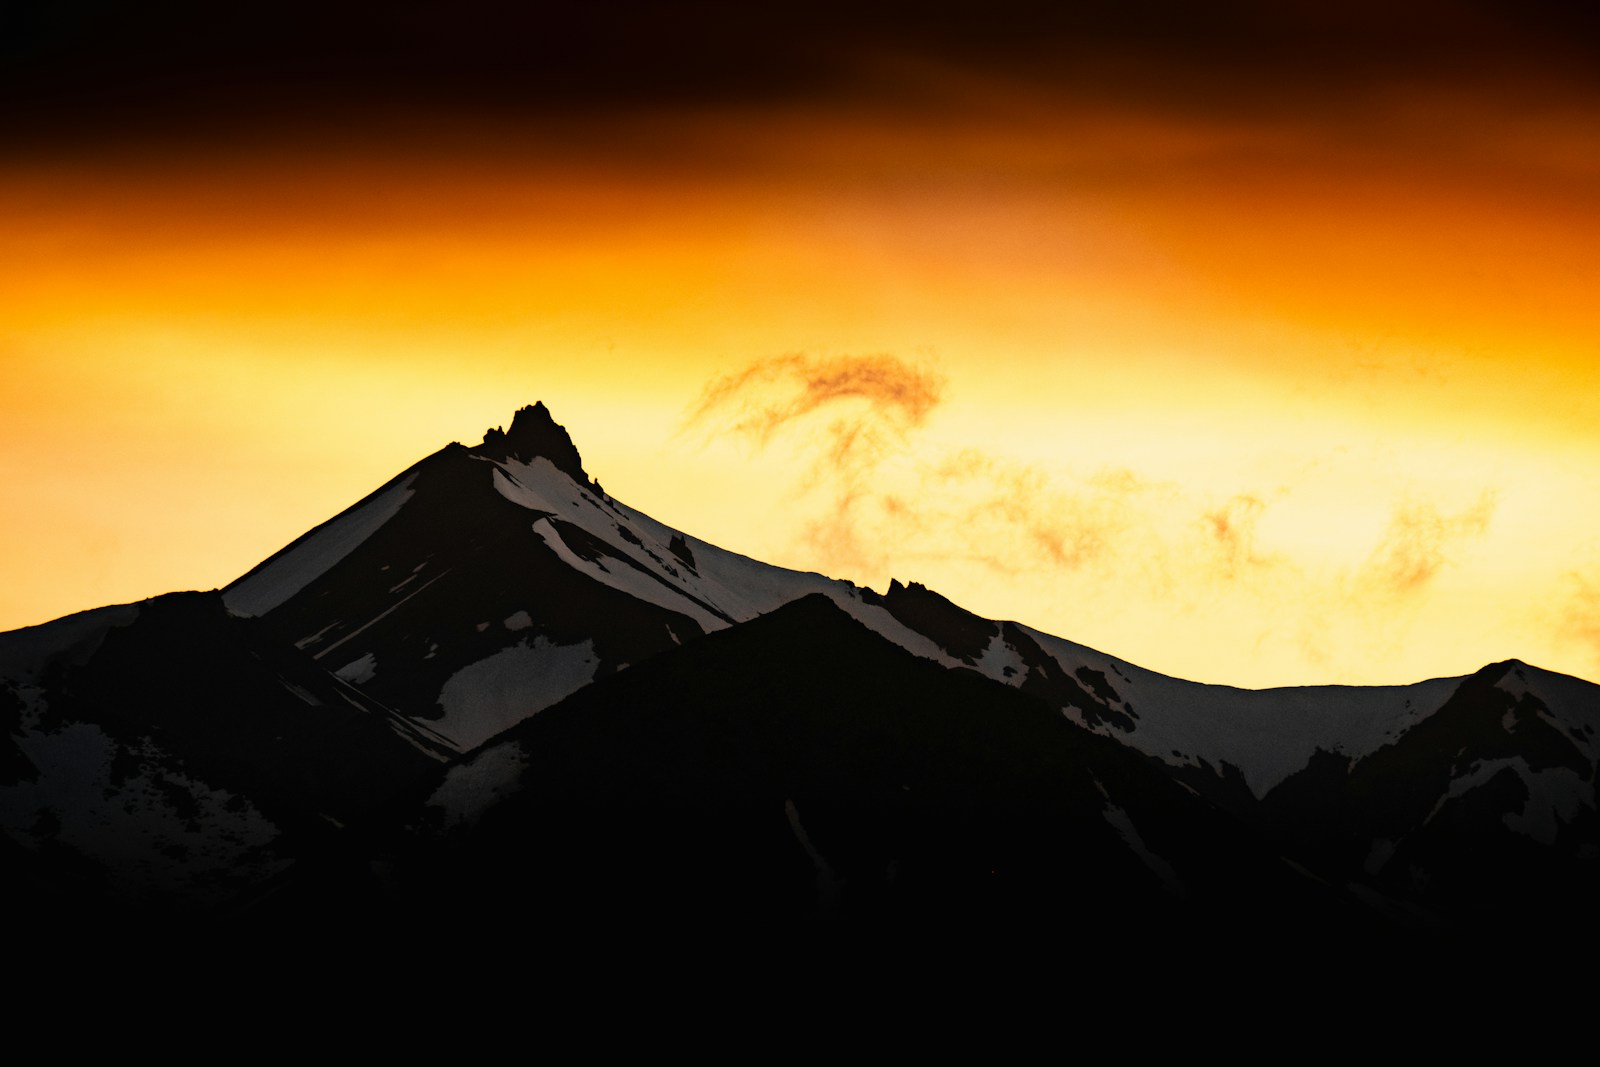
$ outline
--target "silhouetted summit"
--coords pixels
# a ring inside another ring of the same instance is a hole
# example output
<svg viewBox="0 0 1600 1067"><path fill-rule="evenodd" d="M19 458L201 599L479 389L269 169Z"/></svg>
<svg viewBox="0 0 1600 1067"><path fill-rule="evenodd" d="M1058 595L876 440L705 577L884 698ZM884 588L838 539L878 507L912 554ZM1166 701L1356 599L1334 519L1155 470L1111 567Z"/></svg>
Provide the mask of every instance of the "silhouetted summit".
<svg viewBox="0 0 1600 1067"><path fill-rule="evenodd" d="M877 592L821 575L769 566L671 528L602 495L565 430L537 403L471 448L453 444L420 461L224 588L85 613L0 637L0 902L11 901L10 953L30 963L62 957L61 930L87 945L160 918L198 944L220 931L302 931L317 946L356 930L396 956L436 943L455 971L491 965L414 926L418 917L470 915L497 967L508 934L541 958L670 959L735 946L792 973L842 974L841 958L951 967L963 974L1038 973L1038 959L1107 961L1227 980L1229 966L1317 981L1318 996L1342 993L1351 966L1400 976L1456 950L1482 975L1485 946L1501 946L1511 973L1562 973L1594 953L1594 901L1600 898L1600 687L1509 659L1468 676L1381 687L1318 686L1252 691L1181 681L1018 623L987 620L914 581Z"/></svg>
<svg viewBox="0 0 1600 1067"><path fill-rule="evenodd" d="M542 401L519 409L515 414L508 433L497 427L486 431L483 441L476 451L491 459L518 459L526 462L542 456L550 461L555 467L581 483L588 484L590 480L582 465L581 457L565 428L555 422Z"/></svg>

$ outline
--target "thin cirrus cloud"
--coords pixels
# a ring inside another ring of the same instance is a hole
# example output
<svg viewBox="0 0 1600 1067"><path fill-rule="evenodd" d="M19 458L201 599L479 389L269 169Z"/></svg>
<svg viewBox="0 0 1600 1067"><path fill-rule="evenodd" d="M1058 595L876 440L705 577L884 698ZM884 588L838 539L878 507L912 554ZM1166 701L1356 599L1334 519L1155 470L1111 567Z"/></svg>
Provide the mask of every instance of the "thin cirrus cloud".
<svg viewBox="0 0 1600 1067"><path fill-rule="evenodd" d="M942 453L914 439L945 399L945 381L935 370L889 354L822 356L794 353L757 360L710 383L685 419L685 427L711 435L734 434L760 450L786 443L803 457L795 488L813 512L803 526L805 540L825 569L863 574L922 558L962 557L1009 576L1041 566L1069 572L1102 566L1116 556L1118 542L1136 527L1140 508L1171 495L1173 488L1146 482L1127 469L1107 467L1069 485L1033 465L970 446Z"/></svg>
<svg viewBox="0 0 1600 1067"><path fill-rule="evenodd" d="M976 573L980 585L1028 587L1085 607L1227 631L1241 644L1300 658L1306 673L1335 673L1407 642L1446 574L1461 569L1491 530L1499 502L1495 489L1481 489L1469 504L1452 506L1419 490L1384 489L1387 499L1352 501L1326 518L1343 550L1337 560L1319 556L1293 539L1297 486L1251 487L1242 473L1236 490L1221 496L1194 483L1152 476L1123 461L1085 470L1051 469L987 448L943 448L931 431L935 414L952 400L936 371L888 354L825 357L794 353L753 362L708 384L684 424L709 438L732 434L757 453L793 451L791 498L798 521L795 548L804 564L877 585L890 576L920 580L927 571ZM1568 629L1593 636L1592 615L1574 608Z"/></svg>
<svg viewBox="0 0 1600 1067"><path fill-rule="evenodd" d="M966 552L999 572L1014 575L1039 566L1074 573L1104 565L1116 554L1116 547L1135 526L1138 502L1164 491L1119 468L1105 469L1072 486L1052 478L1039 467L974 449L963 449L934 463L920 473L926 489L918 496L947 510L940 528L959 533Z"/></svg>
<svg viewBox="0 0 1600 1067"><path fill-rule="evenodd" d="M1418 594L1448 565L1455 549L1486 535L1497 506L1496 493L1486 489L1471 507L1452 514L1442 513L1435 504L1410 499L1397 506L1382 539L1375 548L1362 577L1381 591L1398 596Z"/></svg>
<svg viewBox="0 0 1600 1067"><path fill-rule="evenodd" d="M872 427L901 437L924 422L943 397L944 382L935 372L914 366L887 354L823 357L791 353L754 361L742 369L711 382L687 419L692 425L716 413L735 412L729 428L766 444L777 430L824 407L841 401L858 400L865 403L865 413L833 424L830 459L844 465L860 454L856 446Z"/></svg>
<svg viewBox="0 0 1600 1067"><path fill-rule="evenodd" d="M805 485L824 488L831 502L823 515L805 521L806 540L830 562L852 568L871 567L877 555L863 529L863 510L872 505L881 513L909 518L902 504L891 503L871 485L871 474L895 451L905 447L912 432L923 425L942 399L945 383L937 373L885 354L828 356L790 353L755 361L708 384L684 425L740 435L764 448L785 428L797 428L806 443Z"/></svg>
<svg viewBox="0 0 1600 1067"><path fill-rule="evenodd" d="M1219 551L1221 572L1228 578L1234 578L1247 568L1264 566L1271 561L1261 555L1257 545L1257 530L1260 517L1267 505L1261 497L1248 493L1239 493L1217 507L1206 510L1202 517L1202 525Z"/></svg>
<svg viewBox="0 0 1600 1067"><path fill-rule="evenodd" d="M1568 591L1556 622L1561 639L1580 646L1596 666L1600 668L1600 566L1594 566L1585 573L1574 570L1566 575L1569 585Z"/></svg>
<svg viewBox="0 0 1600 1067"><path fill-rule="evenodd" d="M1133 523L1129 501L1146 490L1128 471L1107 472L1072 490L1053 482L1037 468L971 447L932 456L913 439L945 399L946 381L933 369L887 354L820 356L794 353L757 360L710 383L686 418L686 426L713 434L734 434L762 450L784 438L802 457L796 488L812 509L801 525L803 543L823 569L865 577L919 557L958 556L1011 576L1038 565L1073 571L1093 565L1111 553L1115 538Z"/></svg>

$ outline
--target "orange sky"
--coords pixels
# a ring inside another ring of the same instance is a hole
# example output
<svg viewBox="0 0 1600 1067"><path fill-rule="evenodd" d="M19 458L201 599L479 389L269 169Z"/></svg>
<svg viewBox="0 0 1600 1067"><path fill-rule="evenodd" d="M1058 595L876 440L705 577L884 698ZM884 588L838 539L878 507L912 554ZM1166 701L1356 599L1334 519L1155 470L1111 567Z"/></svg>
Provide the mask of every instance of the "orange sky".
<svg viewBox="0 0 1600 1067"><path fill-rule="evenodd" d="M669 100L636 89L571 108L483 108L459 100L273 112L218 132L217 113L67 135L22 128L0 154L0 469L6 481L0 627L229 579L449 439L473 440L522 404L544 399L611 494L703 538L769 560L883 586L890 577L922 581L985 615L1017 619L1172 674L1244 685L1409 681L1511 657L1600 678L1600 194L1600 95L1556 61L1429 67L1340 68L1329 85L1271 68L1238 73L1168 43L1094 53L1057 77L1008 38L991 54L854 46L845 84L748 94L749 71Z"/></svg>

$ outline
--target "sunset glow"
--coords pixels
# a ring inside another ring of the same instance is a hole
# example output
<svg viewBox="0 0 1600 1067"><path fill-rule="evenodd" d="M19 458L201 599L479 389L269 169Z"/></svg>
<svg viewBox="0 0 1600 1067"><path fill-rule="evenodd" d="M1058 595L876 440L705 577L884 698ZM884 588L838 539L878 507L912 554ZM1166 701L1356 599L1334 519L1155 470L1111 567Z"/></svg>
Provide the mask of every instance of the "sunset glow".
<svg viewBox="0 0 1600 1067"><path fill-rule="evenodd" d="M0 158L0 466L6 485L0 629L176 589L218 587L448 440L474 441L524 403L546 402L609 493L671 525L760 559L871 584L918 580L984 616L1017 620L1173 675L1246 686L1413 681L1515 657L1569 674L1600 674L1600 99L1560 63L1379 73L1334 93L1275 70L1224 76L1133 47L1056 78L1017 62L855 44L847 89L658 102L629 96L583 110L355 105L325 114L305 108L220 135L164 124L84 137L17 132Z"/></svg>

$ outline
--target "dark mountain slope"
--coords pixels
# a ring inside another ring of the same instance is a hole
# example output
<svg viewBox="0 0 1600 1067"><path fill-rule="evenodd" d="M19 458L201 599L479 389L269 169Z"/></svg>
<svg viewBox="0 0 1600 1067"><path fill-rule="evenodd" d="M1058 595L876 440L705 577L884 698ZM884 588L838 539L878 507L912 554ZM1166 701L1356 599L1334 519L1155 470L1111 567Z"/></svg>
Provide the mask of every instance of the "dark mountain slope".
<svg viewBox="0 0 1600 1067"><path fill-rule="evenodd" d="M1026 953L1215 972L1223 958L1269 974L1269 961L1345 969L1393 956L1393 946L1525 949L1543 958L1592 950L1600 825L1595 813L1600 687L1513 661L1461 678L1382 687L1322 686L1249 691L1172 679L1016 623L984 620L914 582L880 593L759 563L671 529L605 496L548 410L534 405L475 447L445 447L216 594L184 594L89 612L0 637L0 876L17 915L131 928L167 913L180 926L338 941L357 929L383 951L587 947L749 945L780 961L873 951L905 959Z"/></svg>
<svg viewBox="0 0 1600 1067"><path fill-rule="evenodd" d="M229 616L216 593L184 593L143 601L110 625L79 635L63 631L54 647L40 636L27 649L4 648L23 681L10 684L13 745L23 760L3 794L6 828L19 848L7 852L21 885L37 886L36 900L47 900L55 888L99 898L102 906L132 904L193 913L222 904L263 883L301 857L335 848L340 827L372 818L444 759L448 750L409 722L327 673L301 652L271 641L256 621Z"/></svg>
<svg viewBox="0 0 1600 1067"><path fill-rule="evenodd" d="M733 560L739 579L728 583L698 572L706 563L685 538L613 502L586 476L575 445L542 405L519 410L509 433L491 429L474 449L453 444L411 468L379 491L281 551L223 591L231 612L261 618L274 637L303 649L363 691L442 733L462 752L600 676L820 587L847 584L772 568L705 546L701 552ZM718 594L733 598L727 607L710 602Z"/></svg>
<svg viewBox="0 0 1600 1067"><path fill-rule="evenodd" d="M1487 666L1463 682L1439 710L1370 755L1354 761L1325 752L1269 793L1247 816L1288 850L1321 869L1361 871L1385 891L1449 917L1463 936L1540 943L1547 949L1597 938L1585 932L1600 892L1600 826L1595 813L1596 778L1600 775L1600 707L1589 698L1586 684L1511 661ZM1538 693L1578 696L1553 709Z"/></svg>
<svg viewBox="0 0 1600 1067"><path fill-rule="evenodd" d="M892 952L985 954L1075 949L1156 954L1192 940L1264 947L1290 939L1314 954L1349 934L1376 936L1387 926L1341 893L1297 873L1229 818L1165 777L1137 753L1081 729L1037 700L967 671L950 671L889 644L820 596L812 596L601 681L494 739L508 773L474 827L457 829L404 863L406 911L474 914L504 938L606 951L645 939L756 946L810 958L821 944Z"/></svg>
<svg viewBox="0 0 1600 1067"><path fill-rule="evenodd" d="M492 489L494 466L460 447L451 447L418 464L410 483L413 493L392 518L286 602L262 616L268 630L280 640L303 647L329 669L343 669L361 689L426 721L439 715L438 696L456 671L519 642L538 641L561 648L587 644L594 675L700 635L702 627L693 619L596 582L563 562L532 527L537 517ZM468 728L459 734L474 744L483 738Z"/></svg>

